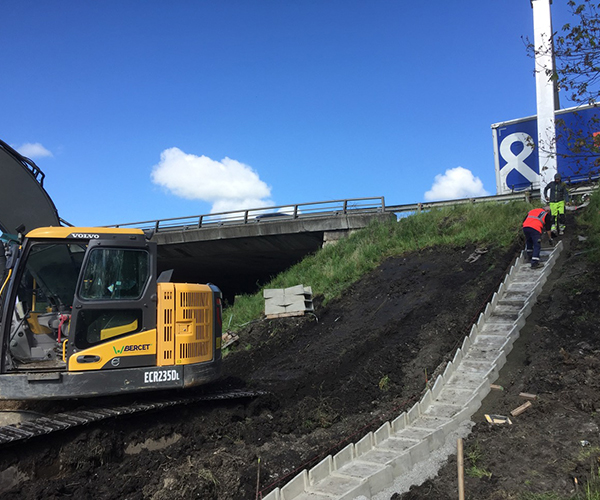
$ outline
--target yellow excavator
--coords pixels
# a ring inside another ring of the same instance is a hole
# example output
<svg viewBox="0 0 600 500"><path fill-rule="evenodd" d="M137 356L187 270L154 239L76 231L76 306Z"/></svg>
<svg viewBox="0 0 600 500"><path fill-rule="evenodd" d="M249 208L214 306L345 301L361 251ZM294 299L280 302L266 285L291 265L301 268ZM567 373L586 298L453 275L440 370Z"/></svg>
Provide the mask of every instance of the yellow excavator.
<svg viewBox="0 0 600 500"><path fill-rule="evenodd" d="M157 249L149 235L138 229L75 227L62 226L55 209L48 219L58 221L55 226L38 227L36 210L16 217L14 209L4 218L0 210L0 227L4 239L0 254L0 399L22 400L75 398L197 386L219 379L221 359L222 294L216 286L208 284L171 283L169 271L157 277ZM33 189L46 216L53 206L40 183L37 166L0 140L0 174L22 175L16 182L38 183ZM0 196L10 197L8 190Z"/></svg>

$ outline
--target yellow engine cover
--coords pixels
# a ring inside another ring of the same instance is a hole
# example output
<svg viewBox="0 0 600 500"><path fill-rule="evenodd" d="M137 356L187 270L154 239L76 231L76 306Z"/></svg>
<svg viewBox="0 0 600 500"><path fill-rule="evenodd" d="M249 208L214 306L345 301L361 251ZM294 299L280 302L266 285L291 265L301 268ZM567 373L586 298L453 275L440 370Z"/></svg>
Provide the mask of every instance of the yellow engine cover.
<svg viewBox="0 0 600 500"><path fill-rule="evenodd" d="M209 361L213 358L213 293L209 285L168 283L158 283L157 330L158 335L157 366L180 365Z"/></svg>

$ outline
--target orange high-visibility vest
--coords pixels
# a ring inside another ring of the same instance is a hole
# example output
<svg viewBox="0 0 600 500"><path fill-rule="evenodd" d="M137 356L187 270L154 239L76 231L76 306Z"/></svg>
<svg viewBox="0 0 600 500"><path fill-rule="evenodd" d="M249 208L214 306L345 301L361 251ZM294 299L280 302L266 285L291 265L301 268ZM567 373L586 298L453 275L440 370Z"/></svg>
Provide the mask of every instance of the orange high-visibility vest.
<svg viewBox="0 0 600 500"><path fill-rule="evenodd" d="M523 227L530 227L541 233L544 231L545 218L548 212L540 208L534 209L529 212L524 222L523 223Z"/></svg>

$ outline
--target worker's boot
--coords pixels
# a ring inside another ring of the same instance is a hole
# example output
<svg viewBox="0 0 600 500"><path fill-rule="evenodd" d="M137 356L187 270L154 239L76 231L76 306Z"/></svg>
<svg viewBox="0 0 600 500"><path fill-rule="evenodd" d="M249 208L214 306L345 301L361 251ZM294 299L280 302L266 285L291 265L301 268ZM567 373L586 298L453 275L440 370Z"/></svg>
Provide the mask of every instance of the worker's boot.
<svg viewBox="0 0 600 500"><path fill-rule="evenodd" d="M532 260L531 264L531 268L534 269L538 268L543 266L543 265L540 261L536 259L537 260Z"/></svg>

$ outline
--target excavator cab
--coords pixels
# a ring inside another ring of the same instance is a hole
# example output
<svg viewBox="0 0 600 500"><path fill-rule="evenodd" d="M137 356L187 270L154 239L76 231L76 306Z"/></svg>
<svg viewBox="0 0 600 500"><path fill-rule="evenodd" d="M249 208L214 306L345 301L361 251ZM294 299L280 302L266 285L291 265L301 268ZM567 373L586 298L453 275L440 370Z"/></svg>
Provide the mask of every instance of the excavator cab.
<svg viewBox="0 0 600 500"><path fill-rule="evenodd" d="M37 228L30 232L19 247L12 243L5 267L7 271L0 295L2 306L1 324L0 399L22 399L78 397L204 384L219 377L221 356L221 292L213 285L157 283L156 244L147 240L142 230L107 228L60 228Z"/></svg>

